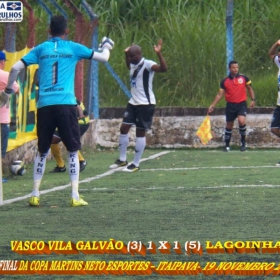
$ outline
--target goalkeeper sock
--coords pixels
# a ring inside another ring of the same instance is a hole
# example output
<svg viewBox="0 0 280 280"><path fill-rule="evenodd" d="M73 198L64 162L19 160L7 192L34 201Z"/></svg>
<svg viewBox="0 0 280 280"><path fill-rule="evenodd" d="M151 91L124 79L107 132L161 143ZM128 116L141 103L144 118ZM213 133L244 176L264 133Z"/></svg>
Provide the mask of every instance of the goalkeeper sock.
<svg viewBox="0 0 280 280"><path fill-rule="evenodd" d="M39 197L39 190L41 182L42 179L44 174L46 163L46 158L48 153L41 153L43 154L37 153L34 163L33 175L34 181L32 195L33 196Z"/></svg>
<svg viewBox="0 0 280 280"><path fill-rule="evenodd" d="M127 147L129 143L129 138L128 134L120 134L119 141L120 157L119 159L122 161L126 161L127 157L126 159Z"/></svg>
<svg viewBox="0 0 280 280"><path fill-rule="evenodd" d="M58 167L64 167L65 165L64 161L62 157L60 146L59 144L51 144L51 152L55 159Z"/></svg>
<svg viewBox="0 0 280 280"><path fill-rule="evenodd" d="M232 133L232 129L227 129L226 127L225 132L225 139L226 147L229 147L229 145L231 138Z"/></svg>
<svg viewBox="0 0 280 280"><path fill-rule="evenodd" d="M135 151L133 163L135 166L139 167L140 161L141 158L145 148L146 144L146 137L136 137Z"/></svg>
<svg viewBox="0 0 280 280"><path fill-rule="evenodd" d="M33 185L32 197L33 196L35 196L39 198L40 196L39 187L40 189L41 180L34 180Z"/></svg>
<svg viewBox="0 0 280 280"><path fill-rule="evenodd" d="M79 200L79 194L78 190L79 186L79 182L77 181L71 181L72 191L72 198L78 200Z"/></svg>
<svg viewBox="0 0 280 280"><path fill-rule="evenodd" d="M69 172L72 189L72 198L76 199L77 201L79 198L78 188L79 180L79 168L80 170L78 155L78 151L74 151L76 152L69 152L69 158L68 162Z"/></svg>

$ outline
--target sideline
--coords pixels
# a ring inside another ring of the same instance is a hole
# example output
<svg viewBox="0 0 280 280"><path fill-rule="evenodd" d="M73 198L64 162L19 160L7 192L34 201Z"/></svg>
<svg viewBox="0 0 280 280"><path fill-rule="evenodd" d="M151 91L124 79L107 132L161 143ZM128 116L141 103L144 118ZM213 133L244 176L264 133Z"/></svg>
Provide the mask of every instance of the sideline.
<svg viewBox="0 0 280 280"><path fill-rule="evenodd" d="M211 167L193 167L187 168L189 167L179 168L168 168L148 169L140 169L139 172L147 172L164 171L175 171L188 170L192 170L209 169L249 169L266 168L279 168L279 166L274 165L272 166L242 166L238 167L234 166L229 166Z"/></svg>
<svg viewBox="0 0 280 280"><path fill-rule="evenodd" d="M87 183L92 181L95 180L111 175L116 172L121 170L125 167L121 167L114 169L110 169L110 170L102 174L89 178L79 181L79 184ZM52 192L62 190L67 188L71 186L70 183L69 184L56 187L52 188L53 189L44 190L40 191L40 195L46 194ZM11 199L5 200L3 201L3 205L11 204L11 203L19 201L24 200L30 197L31 194ZM139 162L142 162L154 159L163 155L170 153L172 151L165 151L153 155L143 159ZM2 206L1 204L0 208Z"/></svg>
<svg viewBox="0 0 280 280"><path fill-rule="evenodd" d="M119 189L101 188L92 188L91 191L116 191L114 192L121 191L126 191L130 190L134 191L153 190L167 190L171 191L178 190L185 190L183 189L190 191L200 189L214 189L233 188L280 188L280 185L262 184L258 185L254 184L252 185L225 185L219 186L199 187L189 187L180 186L172 188L170 187L158 187L152 186L154 187L138 188L127 188L123 189L117 188ZM87 189L83 189L85 190L89 190L88 187Z"/></svg>

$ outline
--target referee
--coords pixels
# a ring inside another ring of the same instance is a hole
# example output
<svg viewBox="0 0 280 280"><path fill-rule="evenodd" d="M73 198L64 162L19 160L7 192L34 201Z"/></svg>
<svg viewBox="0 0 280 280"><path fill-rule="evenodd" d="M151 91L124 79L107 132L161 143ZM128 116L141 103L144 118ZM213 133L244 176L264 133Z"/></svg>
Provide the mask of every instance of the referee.
<svg viewBox="0 0 280 280"><path fill-rule="evenodd" d="M236 118L238 119L240 138L241 136L241 144L240 151L246 151L246 132L247 98L247 91L249 92L251 99L250 107L253 108L255 105L255 95L253 89L251 85L251 80L246 76L242 74L239 74L239 67L237 61L229 61L229 75L221 81L220 85L220 89L214 100L210 106L208 110L208 114L212 113L216 105L224 95L227 103L225 111L226 119L226 125L224 138L225 140L225 144L224 151L226 152L230 151L230 143L234 122Z"/></svg>

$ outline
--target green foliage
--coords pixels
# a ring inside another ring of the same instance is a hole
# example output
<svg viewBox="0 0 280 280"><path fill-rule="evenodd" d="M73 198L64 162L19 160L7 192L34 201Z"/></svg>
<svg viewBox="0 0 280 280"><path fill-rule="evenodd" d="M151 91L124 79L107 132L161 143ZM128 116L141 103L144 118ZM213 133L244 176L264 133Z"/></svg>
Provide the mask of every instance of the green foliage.
<svg viewBox="0 0 280 280"><path fill-rule="evenodd" d="M209 1L138 1L133 1L97 1L101 7L101 2L106 12L101 13L99 30L100 34L108 32L113 39L117 38L116 44L121 46L116 52L121 53L124 48L133 42L142 46L145 57L158 60L153 51L152 45L156 43L158 38L162 38L164 42L163 53L169 67L168 73L156 75L154 87L156 93L159 106L179 106L202 107L208 106L215 96L219 88L219 82L227 75L226 54L226 29L225 25L226 7L226 1L213 0ZM277 83L276 76L277 69L272 64L267 54L270 47L277 39L278 28L275 23L279 22L275 1L271 0L267 1L258 0L254 1L248 1L234 0L234 25L233 23L235 60L239 61L240 71L251 78L258 101L257 106L271 106L275 104ZM105 94L102 106L112 106L112 92L113 87L114 95L122 94L116 85L107 83L102 85ZM118 73L126 81L124 64L119 64L120 56L112 53L111 62ZM121 106L122 100L116 100L116 105ZM219 106L224 106L224 102L220 102ZM122 39L118 43L118 38Z"/></svg>
<svg viewBox="0 0 280 280"><path fill-rule="evenodd" d="M132 43L136 43L141 46L145 57L157 61L157 57L153 50L153 46L159 38L163 39L163 53L168 65L168 72L163 74L155 75L154 89L159 106L174 106L207 107L214 98L219 88L220 81L227 75L226 54L226 29L225 22L227 1L213 0L176 0L172 1L164 0L99 0L95 1L87 1L99 18L99 38L105 35L111 37L115 42L115 48L112 52L110 62L116 72L129 88L129 81L128 72L125 66L123 50ZM276 76L277 68L273 66L268 56L268 51L272 44L276 41L279 27L278 2L274 0L234 0L233 26L234 38L234 59L240 63L240 72L246 74L251 78L258 102L256 106L270 106L275 104L277 83ZM124 106L127 99L113 77L109 75L106 67L100 66L100 106ZM36 27L36 44L40 43L47 39L48 16L46 14L35 0L30 0L29 4L34 8L35 15L38 20ZM27 22L28 14L26 10L23 24L18 24L17 41L17 49L22 48L26 42L28 34ZM70 32L69 39L74 39L75 32L75 18L63 0L56 1L68 12ZM87 45L91 46L90 30L83 30L87 35ZM82 0L74 0L73 3L85 14L81 6ZM57 14L53 6L49 4L50 9ZM0 36L5 32L0 29ZM221 101L218 106L225 106Z"/></svg>

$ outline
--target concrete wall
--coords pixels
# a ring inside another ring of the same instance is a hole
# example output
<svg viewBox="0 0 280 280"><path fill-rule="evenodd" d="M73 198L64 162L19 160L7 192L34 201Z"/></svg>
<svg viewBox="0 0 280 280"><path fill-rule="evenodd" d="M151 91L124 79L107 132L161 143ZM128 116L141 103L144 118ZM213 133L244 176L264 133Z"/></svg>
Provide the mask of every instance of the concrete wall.
<svg viewBox="0 0 280 280"><path fill-rule="evenodd" d="M152 147L160 148L201 147L209 147L211 148L221 146L223 145L223 136L225 124L225 120L224 116L211 116L211 126L213 139L206 146L202 145L196 134L198 128L204 119L205 116L190 116L178 117L175 116L171 117L155 117L152 128L151 130L147 132L147 146ZM270 133L270 124L271 114L263 114L261 115L251 115L247 117L247 143L249 147L273 147L280 146L280 141ZM92 123L92 130L83 140L84 145L99 145L105 147L117 147L118 143L119 129L122 119L100 119ZM232 143L239 145L240 136L237 122L235 122L232 138ZM135 138L135 127L129 132L130 145L134 146Z"/></svg>
<svg viewBox="0 0 280 280"><path fill-rule="evenodd" d="M197 136L195 135L196 131L204 119L207 109L205 108L195 108L174 107L170 108L160 108L156 110L153 125L151 130L147 132L147 146L158 148L180 148L185 147L202 148L200 147L213 148L223 146L223 135L225 124L224 109L216 109L211 116L211 122L213 139L205 146L201 144ZM82 139L82 144L94 148L98 145L104 147L118 147L118 142L119 130L122 120L124 108L112 108L108 109L101 109L100 114L100 119L91 121L90 127ZM270 133L270 125L272 113L274 108L257 108L250 111L247 117L247 146L251 148L265 148L269 147L280 148L280 140ZM13 160L20 159L26 162L32 162L37 150L37 141L34 140L7 154L5 162L9 163ZM239 134L237 121L236 120L232 136L232 144L239 145ZM135 128L132 128L129 134L130 146L135 145Z"/></svg>

